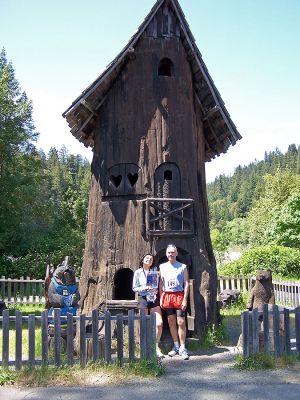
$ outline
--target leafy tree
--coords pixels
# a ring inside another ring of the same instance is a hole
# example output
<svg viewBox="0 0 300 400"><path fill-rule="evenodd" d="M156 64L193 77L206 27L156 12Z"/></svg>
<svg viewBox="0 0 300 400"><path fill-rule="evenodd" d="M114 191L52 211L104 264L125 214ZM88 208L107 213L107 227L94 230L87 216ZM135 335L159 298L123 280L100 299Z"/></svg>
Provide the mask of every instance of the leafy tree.
<svg viewBox="0 0 300 400"><path fill-rule="evenodd" d="M290 247L296 247L300 249L300 186L299 188L299 192L291 195L286 201L283 206L274 210L270 224L269 231L270 238L278 244Z"/></svg>
<svg viewBox="0 0 300 400"><path fill-rule="evenodd" d="M300 261L300 250L287 248L282 246L274 245L269 245L265 246L261 246L252 248L244 253L239 259L222 266L219 270L220 275L226 276L243 275L255 275L259 269L265 270L270 268L275 277L294 279L300 279L300 273L299 269Z"/></svg>
<svg viewBox="0 0 300 400"><path fill-rule="evenodd" d="M3 49L0 54L0 174L0 256L9 251L14 254L15 245L23 238L23 233L27 231L27 226L31 224L33 211L31 205L33 202L38 189L40 157L33 143L37 138L32 119L32 103L27 97L25 92L22 92L15 75L12 63L7 61L5 53Z"/></svg>

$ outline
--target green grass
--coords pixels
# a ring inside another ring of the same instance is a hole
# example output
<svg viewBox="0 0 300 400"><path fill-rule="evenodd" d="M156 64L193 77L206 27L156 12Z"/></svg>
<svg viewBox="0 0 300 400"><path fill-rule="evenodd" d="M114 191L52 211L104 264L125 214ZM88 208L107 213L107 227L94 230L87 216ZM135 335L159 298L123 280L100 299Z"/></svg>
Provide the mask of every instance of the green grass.
<svg viewBox="0 0 300 400"><path fill-rule="evenodd" d="M125 363L121 366L114 364L106 365L103 363L89 364L83 369L78 366L46 367L25 368L20 371L0 368L0 385L11 384L16 384L22 386L36 387L39 386L81 386L99 382L99 379L107 383L113 382L116 383L123 382L134 377L142 377L144 378L161 376L164 372L165 368L161 361L156 358L150 361L145 360L129 363Z"/></svg>
<svg viewBox="0 0 300 400"><path fill-rule="evenodd" d="M269 369L273 369L277 367L284 367L288 366L293 365L298 362L300 362L300 357L296 355L289 355L285 353L281 357L277 358L269 354L263 353L258 353L252 355L248 357L244 357L243 355L236 355L235 360L234 368L240 370L251 370L253 371Z"/></svg>
<svg viewBox="0 0 300 400"><path fill-rule="evenodd" d="M31 314L37 315L39 316L45 309L43 305L27 305L17 304L15 305L9 305L8 307L10 316L14 316L17 310L21 312L23 316L27 316ZM41 335L41 331L40 322L36 320L35 329L35 345L36 357L40 357L42 352ZM28 356L28 321L22 321L22 353L24 356ZM15 352L15 324L12 320L9 325L9 356L14 358ZM0 353L2 358L2 335L0 335Z"/></svg>

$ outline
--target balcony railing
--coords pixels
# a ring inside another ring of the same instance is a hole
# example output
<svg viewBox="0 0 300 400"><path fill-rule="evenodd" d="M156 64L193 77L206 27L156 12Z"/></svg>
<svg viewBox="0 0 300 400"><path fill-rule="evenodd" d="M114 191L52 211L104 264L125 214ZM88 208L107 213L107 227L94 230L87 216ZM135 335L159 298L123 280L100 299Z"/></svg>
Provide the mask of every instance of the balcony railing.
<svg viewBox="0 0 300 400"><path fill-rule="evenodd" d="M145 200L146 206L146 216L145 220L146 224L146 231L148 236L194 236L194 224L193 207L194 199L168 198L148 198Z"/></svg>

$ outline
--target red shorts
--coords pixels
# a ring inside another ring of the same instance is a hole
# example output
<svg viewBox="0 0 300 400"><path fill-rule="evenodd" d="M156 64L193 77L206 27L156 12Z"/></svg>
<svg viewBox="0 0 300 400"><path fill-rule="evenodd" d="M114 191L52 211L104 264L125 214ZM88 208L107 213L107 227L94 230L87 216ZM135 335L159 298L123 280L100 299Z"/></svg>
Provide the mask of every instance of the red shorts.
<svg viewBox="0 0 300 400"><path fill-rule="evenodd" d="M162 309L163 308L169 309L167 308L181 309L182 302L184 297L184 292L163 292L161 298Z"/></svg>

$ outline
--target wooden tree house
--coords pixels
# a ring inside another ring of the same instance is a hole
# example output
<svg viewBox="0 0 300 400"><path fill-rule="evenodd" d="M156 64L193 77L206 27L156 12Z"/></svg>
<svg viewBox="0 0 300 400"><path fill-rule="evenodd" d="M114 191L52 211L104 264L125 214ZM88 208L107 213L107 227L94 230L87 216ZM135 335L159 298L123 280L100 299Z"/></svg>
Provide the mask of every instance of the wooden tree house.
<svg viewBox="0 0 300 400"><path fill-rule="evenodd" d="M83 312L88 313L96 306L102 308L108 300L134 300L131 286L133 271L138 268L141 256L148 251L154 253L156 265L164 258L167 244L174 243L179 251L179 259L187 264L194 283L195 329L200 332L202 325L216 320L217 275L209 232L205 171L205 162L223 153L241 137L230 117L201 56L178 1L174 0L158 0L136 33L127 45L100 76L80 95L64 113L73 135L86 146L93 148L92 176L84 257L80 282L80 290Z"/></svg>

